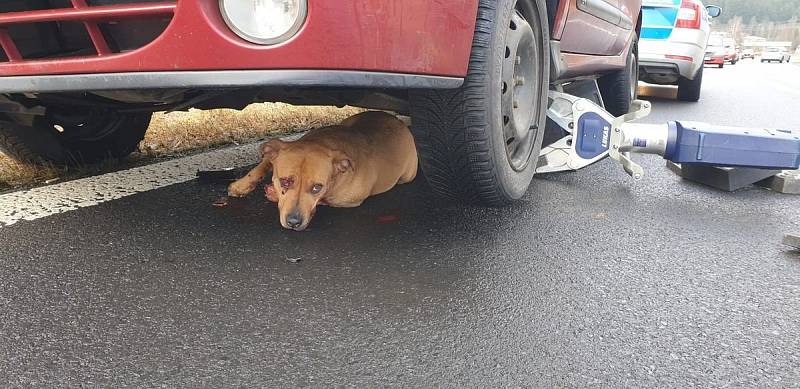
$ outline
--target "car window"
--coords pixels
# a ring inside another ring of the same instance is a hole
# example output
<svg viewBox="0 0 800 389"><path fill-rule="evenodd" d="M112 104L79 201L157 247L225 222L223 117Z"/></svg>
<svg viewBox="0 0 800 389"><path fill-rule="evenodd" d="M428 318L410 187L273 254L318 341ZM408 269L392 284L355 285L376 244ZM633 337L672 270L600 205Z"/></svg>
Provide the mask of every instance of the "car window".
<svg viewBox="0 0 800 389"><path fill-rule="evenodd" d="M713 38L713 37L709 39L708 46L722 46L723 44L722 40L718 38Z"/></svg>

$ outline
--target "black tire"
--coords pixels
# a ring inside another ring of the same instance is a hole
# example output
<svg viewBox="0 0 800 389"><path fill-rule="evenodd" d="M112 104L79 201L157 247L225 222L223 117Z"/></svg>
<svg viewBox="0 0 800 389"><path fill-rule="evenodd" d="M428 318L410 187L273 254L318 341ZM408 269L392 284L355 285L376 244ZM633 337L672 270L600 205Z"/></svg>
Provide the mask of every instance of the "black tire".
<svg viewBox="0 0 800 389"><path fill-rule="evenodd" d="M724 66L724 62L723 64L719 64L718 67L719 68L723 68Z"/></svg>
<svg viewBox="0 0 800 389"><path fill-rule="evenodd" d="M12 158L18 161L26 163L48 163L52 161L63 161L66 157L65 150L55 136L46 132L38 131L30 127L4 120L0 122L0 151Z"/></svg>
<svg viewBox="0 0 800 389"><path fill-rule="evenodd" d="M638 38L635 34L633 43L630 47L626 68L612 72L602 77L597 80L598 85L603 101L606 110L615 116L620 116L629 112L631 101L635 100L637 96L637 90L639 69L638 62Z"/></svg>
<svg viewBox="0 0 800 389"><path fill-rule="evenodd" d="M468 71L462 87L452 90L434 90L414 91L411 95L412 128L419 153L422 170L434 191L445 198L491 206L503 206L523 196L529 186L535 171L544 131L549 83L549 37L547 15L543 1L525 0L480 0ZM521 83L517 84L518 74L531 75Z"/></svg>
<svg viewBox="0 0 800 389"><path fill-rule="evenodd" d="M693 80L683 77L680 78L678 84L678 91L677 98L679 101L692 102L698 102L700 98L704 66L701 66L698 71Z"/></svg>
<svg viewBox="0 0 800 389"><path fill-rule="evenodd" d="M48 108L47 115L36 117L31 127L5 120L0 121L0 150L18 161L30 163L43 163L59 165L89 164L108 159L123 158L135 150L138 144L143 138L151 117L151 113L121 113L110 110L74 110L67 114L52 113Z"/></svg>

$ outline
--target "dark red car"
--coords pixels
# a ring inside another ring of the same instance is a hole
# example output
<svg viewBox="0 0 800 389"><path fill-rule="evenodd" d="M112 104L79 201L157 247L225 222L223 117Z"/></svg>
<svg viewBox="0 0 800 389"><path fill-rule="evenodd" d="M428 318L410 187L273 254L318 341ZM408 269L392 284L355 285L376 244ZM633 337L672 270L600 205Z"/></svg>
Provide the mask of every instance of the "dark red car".
<svg viewBox="0 0 800 389"><path fill-rule="evenodd" d="M548 90L575 79L597 78L608 110L622 114L635 94L638 67L636 49L641 0L190 0L2 0L0 10L0 148L19 159L64 163L127 156L142 138L152 111L223 107L240 108L254 101L280 101L298 104L347 104L411 114L424 174L439 194L487 204L502 204L522 196L531 181L544 134Z"/></svg>
<svg viewBox="0 0 800 389"><path fill-rule="evenodd" d="M719 36L711 36L706 47L706 51L704 59L704 65L716 65L720 68L724 68L725 58L725 49L723 43L723 38Z"/></svg>

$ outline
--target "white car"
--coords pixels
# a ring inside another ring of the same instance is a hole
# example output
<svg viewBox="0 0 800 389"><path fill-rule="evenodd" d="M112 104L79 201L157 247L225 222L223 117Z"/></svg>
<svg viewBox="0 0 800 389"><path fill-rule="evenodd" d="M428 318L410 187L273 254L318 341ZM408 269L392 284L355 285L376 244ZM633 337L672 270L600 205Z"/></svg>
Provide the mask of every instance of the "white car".
<svg viewBox="0 0 800 389"><path fill-rule="evenodd" d="M761 63L768 62L777 62L781 63L785 62L789 62L791 58L790 54L784 48L780 47L767 47L763 52L761 58Z"/></svg>
<svg viewBox="0 0 800 389"><path fill-rule="evenodd" d="M700 0L644 0L642 6L642 24L639 48L640 80L649 83L667 85L678 85L678 99L682 101L698 101L700 96L703 67L710 30L710 18L720 16L721 8L713 5L705 7Z"/></svg>

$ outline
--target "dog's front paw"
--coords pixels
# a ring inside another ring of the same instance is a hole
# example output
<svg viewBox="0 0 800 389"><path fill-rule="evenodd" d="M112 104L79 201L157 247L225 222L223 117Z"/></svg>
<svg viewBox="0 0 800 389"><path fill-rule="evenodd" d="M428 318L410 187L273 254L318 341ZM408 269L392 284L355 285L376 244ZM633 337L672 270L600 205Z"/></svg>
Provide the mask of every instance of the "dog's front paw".
<svg viewBox="0 0 800 389"><path fill-rule="evenodd" d="M266 183L264 187L265 196L269 201L277 203L279 199L274 187L272 183Z"/></svg>
<svg viewBox="0 0 800 389"><path fill-rule="evenodd" d="M239 180L230 184L228 188L228 196L233 197L245 197L254 190L256 185L250 183L250 182Z"/></svg>

